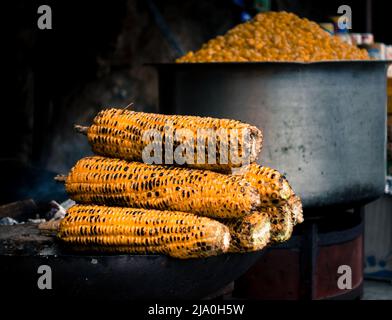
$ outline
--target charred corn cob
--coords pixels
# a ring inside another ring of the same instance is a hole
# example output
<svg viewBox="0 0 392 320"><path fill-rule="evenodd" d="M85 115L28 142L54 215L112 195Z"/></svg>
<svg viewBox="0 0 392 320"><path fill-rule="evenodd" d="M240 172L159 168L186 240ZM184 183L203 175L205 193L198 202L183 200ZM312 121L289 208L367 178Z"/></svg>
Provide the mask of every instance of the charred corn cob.
<svg viewBox="0 0 392 320"><path fill-rule="evenodd" d="M130 162L123 160L95 156L81 159L72 169L66 179L65 183L67 192L72 199L79 203L132 207L189 212L207 216L221 218L237 218L248 214L256 210L260 203L258 192L246 180L239 176L226 175L210 171L205 171L193 169L155 165L149 165L137 162Z"/></svg>
<svg viewBox="0 0 392 320"><path fill-rule="evenodd" d="M271 242L274 243L283 242L287 240L291 237L293 229L293 225L292 214L290 207L286 204L285 205L277 207L276 206L268 207L261 209L261 212L268 214L270 221L271 225L270 238Z"/></svg>
<svg viewBox="0 0 392 320"><path fill-rule="evenodd" d="M189 258L210 256L226 252L229 248L230 238L229 229L217 221L187 213L180 212L98 206L76 205L69 209L65 218L61 221L58 236L64 242L80 250L91 251L133 253L159 253L178 258Z"/></svg>
<svg viewBox="0 0 392 320"><path fill-rule="evenodd" d="M237 175L241 175L255 187L258 189L260 196L261 202L261 206L266 207L283 205L287 203L287 201L294 193L287 180L276 170L253 163L247 166L241 168L234 173Z"/></svg>
<svg viewBox="0 0 392 320"><path fill-rule="evenodd" d="M134 161L143 161L143 151L151 142L149 135L155 132L160 136L161 142L157 144L161 149L161 164L184 164L175 162L171 152L181 144L186 151L184 157L185 165L195 168L229 172L231 168L255 161L262 147L262 132L254 126L234 120L192 116L154 114L131 111L124 109L107 109L102 111L94 118L93 123L89 128L78 126L74 127L80 132L86 133L93 152L99 155ZM231 152L224 153L224 149Z"/></svg>
<svg viewBox="0 0 392 320"><path fill-rule="evenodd" d="M270 227L271 229L270 220L268 214L260 212L257 212L239 219L234 219L222 220L220 221L230 228L231 241L229 251L232 252L247 252L260 250L268 244L270 237Z"/></svg>

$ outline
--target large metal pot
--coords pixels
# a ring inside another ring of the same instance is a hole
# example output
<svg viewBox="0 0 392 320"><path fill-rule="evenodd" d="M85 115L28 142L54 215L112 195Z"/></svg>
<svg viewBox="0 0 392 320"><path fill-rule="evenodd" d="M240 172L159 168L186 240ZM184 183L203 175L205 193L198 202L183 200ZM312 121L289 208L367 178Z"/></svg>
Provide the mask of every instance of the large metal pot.
<svg viewBox="0 0 392 320"><path fill-rule="evenodd" d="M195 64L156 64L159 76L160 111L164 113L172 113L232 118L248 122L263 129L265 140L259 163L276 168L286 174L296 192L302 197L305 208L318 208L322 206L340 206L371 201L382 194L385 186L386 142L386 62L378 61L343 61L312 63L308 64L284 62L268 63L217 63Z"/></svg>

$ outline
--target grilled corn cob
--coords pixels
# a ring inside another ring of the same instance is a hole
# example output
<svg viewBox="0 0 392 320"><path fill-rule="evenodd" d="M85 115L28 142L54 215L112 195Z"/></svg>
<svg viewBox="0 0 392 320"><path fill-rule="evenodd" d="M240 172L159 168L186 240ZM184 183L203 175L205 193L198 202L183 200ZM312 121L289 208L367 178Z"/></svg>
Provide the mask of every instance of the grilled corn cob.
<svg viewBox="0 0 392 320"><path fill-rule="evenodd" d="M287 201L294 193L287 180L276 170L253 163L247 166L241 168L234 173L237 175L241 175L255 187L258 189L260 195L261 203L261 207L267 207L283 205L287 203Z"/></svg>
<svg viewBox="0 0 392 320"><path fill-rule="evenodd" d="M221 220L222 223L229 227L231 237L231 241L229 251L232 252L247 252L260 250L268 244L270 237L270 227L271 229L270 220L268 214L257 212L242 218L236 219Z"/></svg>
<svg viewBox="0 0 392 320"><path fill-rule="evenodd" d="M271 234L270 238L272 243L284 242L290 238L292 234L293 229L293 225L292 214L290 207L286 204L285 205L277 207L276 206L268 207L261 209L261 212L268 214L270 219L271 227Z"/></svg>
<svg viewBox="0 0 392 320"><path fill-rule="evenodd" d="M262 132L254 126L234 120L194 116L168 115L146 113L113 108L101 111L94 119L92 124L89 128L78 126L74 126L79 132L86 133L93 152L99 155L134 161L143 161L143 151L151 141L143 138L144 134L153 130L159 134L162 140L160 146L162 151L160 164L183 164L174 162L168 150L173 150L181 144L193 152L186 154L184 165L195 168L229 172L231 168L255 161L262 147ZM234 158L231 152L226 153L227 157L220 157L224 150L238 150ZM227 131L223 138L216 134L222 129ZM184 140L181 129L187 129L187 135ZM242 139L245 133L249 134L249 139ZM211 159L207 158L209 147L211 152ZM208 144L216 140L216 145ZM234 139L236 132L238 139Z"/></svg>
<svg viewBox="0 0 392 320"><path fill-rule="evenodd" d="M77 202L85 204L93 204L132 207L189 212L201 215L219 218L237 218L248 214L256 210L260 203L258 192L246 180L239 176L226 175L210 171L205 171L193 169L155 165L149 165L137 162L130 162L123 160L95 156L81 159L71 170L65 181L66 190L70 197Z"/></svg>
<svg viewBox="0 0 392 320"><path fill-rule="evenodd" d="M58 236L61 240L79 250L108 252L139 253L143 254L152 253L159 253L178 258L189 258L210 256L226 252L229 248L230 238L229 229L218 221L203 217L199 217L189 213L128 208L82 205L75 205L69 209L65 218L61 221Z"/></svg>

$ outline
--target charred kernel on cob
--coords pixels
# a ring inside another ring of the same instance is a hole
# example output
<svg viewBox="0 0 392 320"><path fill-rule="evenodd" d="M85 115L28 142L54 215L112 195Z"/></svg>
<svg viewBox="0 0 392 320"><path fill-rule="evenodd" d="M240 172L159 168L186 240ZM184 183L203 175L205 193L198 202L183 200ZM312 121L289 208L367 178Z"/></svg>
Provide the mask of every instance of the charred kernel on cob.
<svg viewBox="0 0 392 320"><path fill-rule="evenodd" d="M221 220L220 221L229 227L231 238L229 252L247 252L261 250L267 245L270 239L270 227L271 229L270 220L268 214L260 212L257 212L242 218Z"/></svg>
<svg viewBox="0 0 392 320"><path fill-rule="evenodd" d="M79 203L143 208L189 212L201 215L220 218L236 218L252 213L260 204L260 199L257 190L241 177L194 169L143 164L143 163L94 156L80 159L71 170L66 179L66 191L72 199Z"/></svg>
<svg viewBox="0 0 392 320"><path fill-rule="evenodd" d="M253 163L247 166L245 166L236 171L235 174L242 176L254 186L258 191L260 195L261 205L263 207L279 206L287 203L287 201L294 193L287 180L276 170Z"/></svg>
<svg viewBox="0 0 392 320"><path fill-rule="evenodd" d="M229 248L230 238L229 229L217 221L187 213L179 212L113 207L81 205L76 205L68 209L65 218L61 221L58 236L65 243L80 250L89 251L133 253L147 254L152 253L159 253L178 258L190 258L211 256L226 252Z"/></svg>
<svg viewBox="0 0 392 320"><path fill-rule="evenodd" d="M193 154L187 155L185 165L195 168L229 172L231 168L255 161L262 147L262 132L254 126L234 120L205 117L176 115L166 115L131 111L124 109L116 109L112 108L100 111L94 119L92 125L88 128L76 126L77 131L87 133L88 140L94 152L100 155L134 161L143 161L143 151L151 141L143 138L144 134L153 130L159 134L162 140L162 160L161 164L177 164L169 160L174 158L168 153L168 161L166 161L166 150L175 149L180 143L185 146L192 144L189 148L193 150ZM211 153L211 159L208 158L208 142L216 141L215 146L209 148L216 153ZM221 156L224 150L230 150L235 143L235 153L228 152L226 158ZM226 134L227 140L218 134L227 130ZM239 138L230 140L230 135L236 136ZM187 136L183 137L184 129L187 129ZM198 141L201 148L198 148Z"/></svg>
<svg viewBox="0 0 392 320"><path fill-rule="evenodd" d="M287 204L282 206L278 207L273 206L260 209L261 212L265 213L269 216L271 225L271 234L270 239L272 243L284 242L290 238L292 234L293 230L293 226L292 213L290 208Z"/></svg>
<svg viewBox="0 0 392 320"><path fill-rule="evenodd" d="M253 186L257 188L259 192L261 200L261 207L265 208L274 206L281 207L286 206L286 212L288 209L291 213L292 219L292 224L295 225L303 222L303 213L302 202L299 196L296 195L287 180L279 171L265 166L261 166L255 163L250 164L236 171L236 173L241 175L250 182Z"/></svg>

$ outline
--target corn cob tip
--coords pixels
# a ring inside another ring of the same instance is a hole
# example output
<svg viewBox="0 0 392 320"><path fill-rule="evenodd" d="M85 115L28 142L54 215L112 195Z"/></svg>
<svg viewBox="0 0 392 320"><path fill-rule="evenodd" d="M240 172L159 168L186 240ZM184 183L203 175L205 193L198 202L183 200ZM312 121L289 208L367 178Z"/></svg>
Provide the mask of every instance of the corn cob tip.
<svg viewBox="0 0 392 320"><path fill-rule="evenodd" d="M282 178L282 183L280 193L281 197L286 200L289 199L293 192L293 190L290 185L286 179Z"/></svg>
<svg viewBox="0 0 392 320"><path fill-rule="evenodd" d="M293 222L291 207L287 204L282 206L276 207L272 207L262 208L261 212L268 215L270 219L271 225L271 243L278 243L283 242L287 240L291 237L293 230L294 223Z"/></svg>
<svg viewBox="0 0 392 320"><path fill-rule="evenodd" d="M88 127L75 124L74 127L74 129L75 131L84 135L87 135L88 133L88 129L89 129Z"/></svg>
<svg viewBox="0 0 392 320"><path fill-rule="evenodd" d="M270 232L271 226L270 222L267 220L263 222L265 223L258 223L255 228L253 233L252 234L252 241L254 245L254 247L258 250L259 250L265 246L269 241L270 237Z"/></svg>
<svg viewBox="0 0 392 320"><path fill-rule="evenodd" d="M268 167L259 165L255 163L240 167L238 170L233 171L233 174L241 176L257 189L259 193L262 207L280 206L286 203L293 193L292 189L286 178L276 170Z"/></svg>
<svg viewBox="0 0 392 320"><path fill-rule="evenodd" d="M290 207L292 212L294 226L295 225L304 221L303 212L303 208L301 198L295 195L293 195L288 201Z"/></svg>
<svg viewBox="0 0 392 320"><path fill-rule="evenodd" d="M297 217L297 225L299 223L303 223L304 222L304 218L302 214L301 215Z"/></svg>
<svg viewBox="0 0 392 320"><path fill-rule="evenodd" d="M250 162L252 162L256 161L262 149L263 145L263 131L255 126L250 126L249 129L250 129L251 147L250 158Z"/></svg>
<svg viewBox="0 0 392 320"><path fill-rule="evenodd" d="M54 179L55 181L63 183L66 182L67 177L68 176L63 174L59 174L55 176Z"/></svg>
<svg viewBox="0 0 392 320"><path fill-rule="evenodd" d="M225 232L223 236L222 243L222 250L224 253L228 251L230 246L231 241L231 237L230 232ZM226 229L227 231L229 230L227 229Z"/></svg>
<svg viewBox="0 0 392 320"><path fill-rule="evenodd" d="M231 241L229 251L232 252L248 252L261 250L267 245L270 239L270 234L271 226L268 214L260 212L256 212L252 214L239 219L232 219L226 220L222 219L221 222L228 226L230 231Z"/></svg>

